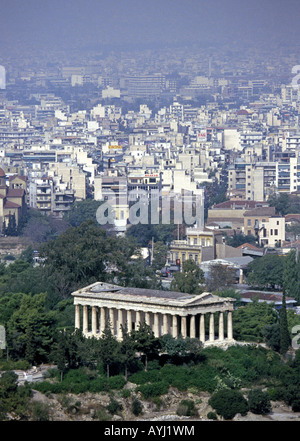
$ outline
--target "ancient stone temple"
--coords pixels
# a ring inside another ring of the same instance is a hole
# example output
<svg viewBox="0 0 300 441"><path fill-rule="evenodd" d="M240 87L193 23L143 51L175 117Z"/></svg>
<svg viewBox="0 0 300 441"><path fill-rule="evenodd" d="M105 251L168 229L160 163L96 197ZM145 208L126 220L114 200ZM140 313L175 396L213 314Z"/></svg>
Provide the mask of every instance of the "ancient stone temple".
<svg viewBox="0 0 300 441"><path fill-rule="evenodd" d="M198 339L205 344L220 344L233 341L232 314L235 299L229 298L222 298L207 292L201 294L193 295L177 292L124 287L100 282L97 282L73 293L75 308L75 328L80 328L85 336L91 336L100 337L109 319L113 334L119 339L123 339L121 326L127 324L128 331L136 329L141 322L146 322L152 329L156 337L169 334L176 338L180 335L184 338L189 337Z"/></svg>

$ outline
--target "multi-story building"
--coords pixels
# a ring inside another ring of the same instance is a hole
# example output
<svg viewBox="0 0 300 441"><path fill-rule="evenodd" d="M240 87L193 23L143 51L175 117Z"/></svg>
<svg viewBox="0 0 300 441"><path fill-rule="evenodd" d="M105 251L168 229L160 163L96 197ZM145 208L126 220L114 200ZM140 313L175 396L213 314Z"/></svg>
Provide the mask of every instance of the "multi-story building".
<svg viewBox="0 0 300 441"><path fill-rule="evenodd" d="M15 181L10 179L9 186L6 185L7 177L3 169L0 167L0 213L1 231L4 224L7 226L11 217L14 216L17 227L20 220L26 213L27 206L26 203L26 192L25 188L18 188L13 186L13 183L17 181L17 177L15 177Z"/></svg>
<svg viewBox="0 0 300 441"><path fill-rule="evenodd" d="M180 266L187 260L193 260L198 266L202 262L214 259L216 256L216 251L215 247L217 242L222 244L222 233L206 229L194 227L186 230L186 240L175 240L171 242L168 257L168 264Z"/></svg>
<svg viewBox="0 0 300 441"><path fill-rule="evenodd" d="M247 235L252 235L256 236L260 245L271 247L280 246L285 240L285 217L277 216L275 214L275 207L261 207L244 213L244 233Z"/></svg>
<svg viewBox="0 0 300 441"><path fill-rule="evenodd" d="M29 204L31 208L36 208L46 215L50 215L53 210L53 206L54 200L53 202L54 186L53 179L50 177L45 177L43 178L35 179L29 183Z"/></svg>
<svg viewBox="0 0 300 441"><path fill-rule="evenodd" d="M235 230L246 231L244 227L244 216L245 212L261 207L268 207L268 202L263 202L248 200L236 199L232 200L226 201L222 203L214 205L208 212L207 224L212 223L219 226L221 228L230 228ZM254 234L252 232L248 234Z"/></svg>
<svg viewBox="0 0 300 441"><path fill-rule="evenodd" d="M127 91L129 97L138 98L150 97L154 96L158 96L162 93L165 88L165 76L161 74L154 74L152 75L135 75L126 77L125 82L125 87Z"/></svg>

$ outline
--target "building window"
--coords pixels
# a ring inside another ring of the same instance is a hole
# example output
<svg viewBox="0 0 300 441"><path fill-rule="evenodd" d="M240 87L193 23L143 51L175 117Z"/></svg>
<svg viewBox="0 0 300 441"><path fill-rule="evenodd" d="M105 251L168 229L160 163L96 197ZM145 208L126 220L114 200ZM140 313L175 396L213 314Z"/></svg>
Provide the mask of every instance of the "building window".
<svg viewBox="0 0 300 441"><path fill-rule="evenodd" d="M276 235L277 237L278 233L278 229L275 229L274 231L274 235Z"/></svg>
<svg viewBox="0 0 300 441"><path fill-rule="evenodd" d="M186 254L184 253L182 253L182 262L185 262L186 258Z"/></svg>
<svg viewBox="0 0 300 441"><path fill-rule="evenodd" d="M201 246L205 246L205 239L201 239Z"/></svg>
<svg viewBox="0 0 300 441"><path fill-rule="evenodd" d="M251 226L251 219L248 219L247 222L247 226Z"/></svg>
<svg viewBox="0 0 300 441"><path fill-rule="evenodd" d="M197 245L197 238L194 238L194 245Z"/></svg>

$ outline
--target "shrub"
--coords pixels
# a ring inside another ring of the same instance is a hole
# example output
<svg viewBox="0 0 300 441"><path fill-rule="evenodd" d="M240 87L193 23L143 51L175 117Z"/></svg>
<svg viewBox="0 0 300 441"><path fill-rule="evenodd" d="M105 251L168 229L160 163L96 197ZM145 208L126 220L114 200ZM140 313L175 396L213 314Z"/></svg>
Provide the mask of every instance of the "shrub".
<svg viewBox="0 0 300 441"><path fill-rule="evenodd" d="M110 402L107 406L106 408L110 414L114 415L123 410L123 406L118 401L113 398L110 398Z"/></svg>
<svg viewBox="0 0 300 441"><path fill-rule="evenodd" d="M210 412L207 414L207 418L211 420L216 420L218 419L216 413L214 412Z"/></svg>
<svg viewBox="0 0 300 441"><path fill-rule="evenodd" d="M300 397L299 399L295 399L292 403L292 411L295 412L300 412Z"/></svg>
<svg viewBox="0 0 300 441"><path fill-rule="evenodd" d="M125 386L126 382L125 378L124 377L120 375L116 375L109 378L108 381L109 389L115 389L119 390L123 388Z"/></svg>
<svg viewBox="0 0 300 441"><path fill-rule="evenodd" d="M102 407L98 409L97 410L94 417L100 421L107 421L111 420L112 417L109 414L105 408Z"/></svg>
<svg viewBox="0 0 300 441"><path fill-rule="evenodd" d="M91 381L89 384L89 391L93 393L103 392L104 391L108 391L109 389L109 384L108 379L104 377L100 377Z"/></svg>
<svg viewBox="0 0 300 441"><path fill-rule="evenodd" d="M140 415L143 411L143 406L141 402L136 398L135 398L132 403L132 411L135 416L136 416Z"/></svg>
<svg viewBox="0 0 300 441"><path fill-rule="evenodd" d="M254 389L249 392L248 396L248 400L249 410L254 413L263 415L269 413L271 410L271 406L270 399L268 393L264 392L260 389Z"/></svg>
<svg viewBox="0 0 300 441"><path fill-rule="evenodd" d="M246 415L248 411L248 405L247 401L239 391L230 389L223 389L213 394L209 401L209 403L217 413L217 414L221 416L225 419L232 419L238 412L242 415Z"/></svg>
<svg viewBox="0 0 300 441"><path fill-rule="evenodd" d="M159 369L160 368L159 361L157 360L150 360L147 365L147 369L148 371L155 370Z"/></svg>
<svg viewBox="0 0 300 441"><path fill-rule="evenodd" d="M179 405L176 412L178 416L196 416L197 414L197 412L195 408L195 404L193 400L182 400L179 404Z"/></svg>
<svg viewBox="0 0 300 441"><path fill-rule="evenodd" d="M34 402L32 412L32 419L35 421L48 421L50 420L50 416L49 405L44 403L38 402Z"/></svg>
<svg viewBox="0 0 300 441"><path fill-rule="evenodd" d="M30 368L30 364L27 360L9 361L5 360L1 360L0 363L0 370L4 371L15 370L26 370Z"/></svg>
<svg viewBox="0 0 300 441"><path fill-rule="evenodd" d="M137 384L145 384L149 382L157 382L161 380L161 374L159 370L149 370L151 371L146 371L138 372L134 374L130 377L130 382Z"/></svg>
<svg viewBox="0 0 300 441"><path fill-rule="evenodd" d="M136 391L140 391L144 397L145 399L149 399L153 397L155 397L166 394L168 391L168 385L166 382L160 381L161 382L152 383L141 385L136 389Z"/></svg>

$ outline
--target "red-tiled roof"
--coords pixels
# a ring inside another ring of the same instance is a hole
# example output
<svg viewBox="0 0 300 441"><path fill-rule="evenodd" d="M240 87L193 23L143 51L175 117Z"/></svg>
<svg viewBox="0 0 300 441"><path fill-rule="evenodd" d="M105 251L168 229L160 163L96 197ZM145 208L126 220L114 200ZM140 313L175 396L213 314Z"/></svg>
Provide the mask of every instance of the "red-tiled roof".
<svg viewBox="0 0 300 441"><path fill-rule="evenodd" d="M5 177L6 175L3 169L1 167L0 169L0 177Z"/></svg>
<svg viewBox="0 0 300 441"><path fill-rule="evenodd" d="M288 221L295 220L300 221L300 214L288 214L286 215L285 216L285 220Z"/></svg>
<svg viewBox="0 0 300 441"><path fill-rule="evenodd" d="M275 207L257 207L253 209L245 212L244 215L244 217L251 216L274 216L275 214Z"/></svg>
<svg viewBox="0 0 300 441"><path fill-rule="evenodd" d="M259 251L261 251L261 249L249 243L245 243L237 247L239 249L249 249Z"/></svg>
<svg viewBox="0 0 300 441"><path fill-rule="evenodd" d="M18 178L24 181L27 181L27 176L17 175L12 175L14 176L9 176L9 181L14 180L12 179Z"/></svg>
<svg viewBox="0 0 300 441"><path fill-rule="evenodd" d="M262 204L262 205L266 206L266 203L262 202L246 200L234 199L236 200L231 200L220 203L213 206L214 209L231 209L235 207L238 207L248 209L252 209L256 208L258 204Z"/></svg>
<svg viewBox="0 0 300 441"><path fill-rule="evenodd" d="M15 208L20 208L20 205L17 204L11 201L7 200L6 200L4 204L4 208L3 206L4 209Z"/></svg>
<svg viewBox="0 0 300 441"><path fill-rule="evenodd" d="M13 197L11 198L18 197L23 197L25 190L23 189L13 189L9 188L7 193L7 197Z"/></svg>

